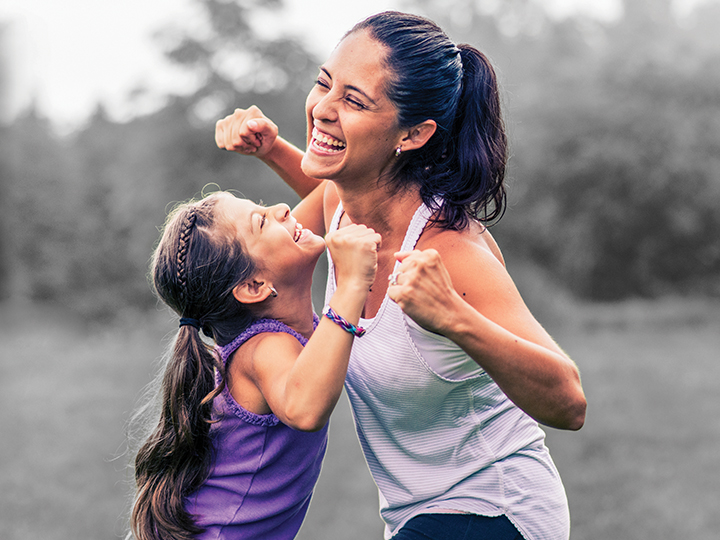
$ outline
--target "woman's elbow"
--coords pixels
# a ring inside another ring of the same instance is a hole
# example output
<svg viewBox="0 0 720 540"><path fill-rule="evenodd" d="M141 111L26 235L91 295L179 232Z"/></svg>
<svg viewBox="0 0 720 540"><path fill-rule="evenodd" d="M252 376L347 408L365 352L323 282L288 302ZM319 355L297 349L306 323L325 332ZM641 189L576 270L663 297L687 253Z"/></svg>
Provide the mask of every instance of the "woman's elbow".
<svg viewBox="0 0 720 540"><path fill-rule="evenodd" d="M564 395L561 406L558 408L561 412L560 425L554 426L560 429L576 431L582 428L584 424L586 415L587 401L583 390L579 372L576 367L571 375L566 381L564 385L564 391L559 395Z"/></svg>
<svg viewBox="0 0 720 540"><path fill-rule="evenodd" d="M565 430L576 431L582 428L585 421L587 402L583 392L581 390L573 396L567 398L562 409L562 413L552 427Z"/></svg>
<svg viewBox="0 0 720 540"><path fill-rule="evenodd" d="M564 429L576 431L582 428L585 422L587 402L583 394L583 396L578 397L569 409L568 413L568 424Z"/></svg>

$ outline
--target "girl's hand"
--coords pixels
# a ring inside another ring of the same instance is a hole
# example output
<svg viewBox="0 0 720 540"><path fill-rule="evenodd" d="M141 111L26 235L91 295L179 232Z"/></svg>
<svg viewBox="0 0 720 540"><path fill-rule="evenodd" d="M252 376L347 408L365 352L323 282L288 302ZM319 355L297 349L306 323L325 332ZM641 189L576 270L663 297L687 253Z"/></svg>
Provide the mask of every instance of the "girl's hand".
<svg viewBox="0 0 720 540"><path fill-rule="evenodd" d="M374 282L377 269L377 251L381 243L381 235L364 225L352 224L327 234L325 239L335 265L338 287L352 285L367 293Z"/></svg>
<svg viewBox="0 0 720 540"><path fill-rule="evenodd" d="M216 122L215 140L219 148L261 158L271 149L278 135L278 128L270 119L265 116L259 108L253 105L247 109L236 109L234 113Z"/></svg>
<svg viewBox="0 0 720 540"><path fill-rule="evenodd" d="M399 252L395 254L396 259L401 263L394 274L389 277L388 296L400 306L404 313L425 329L435 333L444 334L452 326L453 304L461 299L454 288L449 274L438 252L434 248L421 251Z"/></svg>

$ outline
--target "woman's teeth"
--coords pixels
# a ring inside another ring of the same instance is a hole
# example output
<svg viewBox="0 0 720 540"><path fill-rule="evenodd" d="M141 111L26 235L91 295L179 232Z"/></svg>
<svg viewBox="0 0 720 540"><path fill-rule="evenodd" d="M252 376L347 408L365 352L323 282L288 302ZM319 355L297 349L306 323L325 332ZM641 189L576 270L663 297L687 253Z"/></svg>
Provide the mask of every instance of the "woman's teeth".
<svg viewBox="0 0 720 540"><path fill-rule="evenodd" d="M313 131L313 138L315 142L320 143L326 146L322 146L324 149L334 151L339 151L345 148L346 144L339 140L335 139L317 131L315 128Z"/></svg>

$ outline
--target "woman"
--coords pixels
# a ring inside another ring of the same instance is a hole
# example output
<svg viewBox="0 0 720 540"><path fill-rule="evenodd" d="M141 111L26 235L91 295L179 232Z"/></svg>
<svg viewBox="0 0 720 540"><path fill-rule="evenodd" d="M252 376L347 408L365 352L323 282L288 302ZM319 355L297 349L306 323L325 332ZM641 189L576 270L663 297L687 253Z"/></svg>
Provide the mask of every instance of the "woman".
<svg viewBox="0 0 720 540"><path fill-rule="evenodd" d="M455 46L433 22L413 15L385 11L357 24L341 41L321 70L307 99L308 147L304 154L278 136L276 126L255 107L238 111L217 123L216 142L222 148L260 157L282 176L322 218L310 223L316 232L334 231L362 222L382 235L377 274L364 306L361 322L367 335L353 344L346 382L361 445L379 491L386 538L564 539L570 534L566 495L537 423L564 429L579 429L584 421L586 403L576 366L532 316L507 273L500 250L484 224L500 217L505 205L504 177L507 146L494 71L484 55L469 45ZM331 256L327 295L337 288L337 268Z"/></svg>
<svg viewBox="0 0 720 540"><path fill-rule="evenodd" d="M327 422L342 390L352 339L363 332L356 325L375 272L376 250L381 237L361 224L327 236L327 243L338 266L338 287L319 321L313 311L311 285L313 269L326 243L297 222L302 206L292 216L286 204L267 208L225 193L216 193L196 202L182 205L171 215L153 257L152 274L157 295L180 316L179 329L157 389L159 414L152 418L151 432L138 452L134 465L137 490L131 518L132 534L139 540L294 538L305 516L327 446ZM200 335L201 330L217 347L213 350Z"/></svg>

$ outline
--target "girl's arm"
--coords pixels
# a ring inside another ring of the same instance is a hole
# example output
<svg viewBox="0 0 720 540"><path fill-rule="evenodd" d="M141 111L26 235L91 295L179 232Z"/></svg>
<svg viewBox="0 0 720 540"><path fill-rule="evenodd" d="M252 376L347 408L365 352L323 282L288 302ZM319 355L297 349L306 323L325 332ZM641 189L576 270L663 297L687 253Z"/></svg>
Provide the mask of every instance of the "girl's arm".
<svg viewBox="0 0 720 540"><path fill-rule="evenodd" d="M224 149L246 155L252 155L260 159L274 171L303 199L307 196L320 184L321 180L309 177L302 172L300 164L304 153L298 148L278 135L278 128L270 119L266 117L258 107L252 106L247 109L236 109L234 113L216 122L215 140L218 147Z"/></svg>
<svg viewBox="0 0 720 540"><path fill-rule="evenodd" d="M248 367L248 375L260 390L269 408L283 423L298 430L313 431L321 429L327 422L342 391L354 335L326 317L322 317L320 323L304 348L291 336L284 334L269 334L256 343ZM377 265L377 249L381 240L380 235L362 225L351 225L328 235L326 240L336 266L338 287L328 305L353 325L357 325L370 287L373 283Z"/></svg>
<svg viewBox="0 0 720 540"><path fill-rule="evenodd" d="M446 231L436 236L431 249L395 254L401 262L396 286L389 286L388 295L414 320L426 329L444 335L459 346L488 373L509 398L529 415L544 424L561 429L580 429L584 422L586 403L577 366L558 346L530 313L501 261L488 245L471 240L467 234Z"/></svg>

